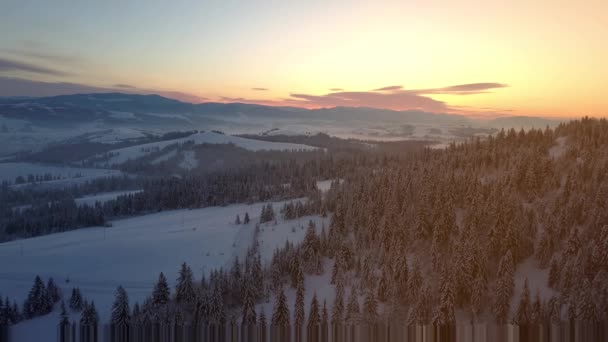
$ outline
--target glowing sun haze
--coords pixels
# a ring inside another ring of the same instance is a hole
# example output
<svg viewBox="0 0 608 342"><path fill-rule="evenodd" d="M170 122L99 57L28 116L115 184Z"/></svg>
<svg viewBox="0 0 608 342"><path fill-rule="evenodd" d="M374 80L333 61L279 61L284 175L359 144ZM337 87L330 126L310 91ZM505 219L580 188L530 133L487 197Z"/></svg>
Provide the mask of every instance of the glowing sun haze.
<svg viewBox="0 0 608 342"><path fill-rule="evenodd" d="M566 1L559 0L470 2L466 1L123 1L48 1L4 0L0 14L0 96L42 96L81 92L116 91L157 94L192 102L215 101L310 107L358 106L481 115L604 116L608 114L608 0Z"/></svg>

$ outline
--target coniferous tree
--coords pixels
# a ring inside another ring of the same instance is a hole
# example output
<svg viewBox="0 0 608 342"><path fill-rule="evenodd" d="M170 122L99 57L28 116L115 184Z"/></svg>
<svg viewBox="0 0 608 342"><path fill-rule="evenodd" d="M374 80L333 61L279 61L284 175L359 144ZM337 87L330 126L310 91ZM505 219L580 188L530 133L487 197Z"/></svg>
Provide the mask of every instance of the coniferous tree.
<svg viewBox="0 0 608 342"><path fill-rule="evenodd" d="M250 222L250 218L248 212L246 212L244 217L243 224L248 224Z"/></svg>
<svg viewBox="0 0 608 342"><path fill-rule="evenodd" d="M288 327L290 322L289 314L290 315L286 297L282 288L281 288L277 297L273 313L272 320L272 325L276 327Z"/></svg>
<svg viewBox="0 0 608 342"><path fill-rule="evenodd" d="M189 304L194 303L195 296L195 292L193 282L193 275L192 271L188 265L184 262L181 266L178 277L177 281L175 298L178 303L185 303Z"/></svg>
<svg viewBox="0 0 608 342"><path fill-rule="evenodd" d="M343 318L344 304L344 289L340 282L338 286L338 283L335 288L335 297L332 312L332 323L337 324L341 323Z"/></svg>
<svg viewBox="0 0 608 342"><path fill-rule="evenodd" d="M541 301L539 292L537 290L534 301L532 305L530 316L530 323L533 324L539 324L542 322L544 315L542 302Z"/></svg>
<svg viewBox="0 0 608 342"><path fill-rule="evenodd" d="M39 276L36 276L34 283L24 304L23 313L26 319L30 319L40 315L44 315L52 311L52 302L48 295L44 284Z"/></svg>
<svg viewBox="0 0 608 342"><path fill-rule="evenodd" d="M315 292L311 301L309 313L308 324L308 328L310 329L311 328L320 326L321 322L321 318L319 310L319 306L316 294Z"/></svg>
<svg viewBox="0 0 608 342"><path fill-rule="evenodd" d="M345 320L347 323L354 324L358 322L360 311L359 304L359 300L357 291L356 286L352 286L350 294L348 304L346 308L346 313Z"/></svg>
<svg viewBox="0 0 608 342"><path fill-rule="evenodd" d="M364 304L363 315L363 319L368 323L375 323L378 318L378 304L373 290L369 290L365 298Z"/></svg>
<svg viewBox="0 0 608 342"><path fill-rule="evenodd" d="M501 260L499 265L498 276L495 289L494 300L492 304L492 311L494 314L496 321L500 323L504 323L509 315L510 303L514 288L513 271L514 273L513 258L509 250Z"/></svg>
<svg viewBox="0 0 608 342"><path fill-rule="evenodd" d="M303 280L299 281L296 290L296 295L294 311L294 324L298 327L302 327L305 321L304 300L304 284Z"/></svg>
<svg viewBox="0 0 608 342"><path fill-rule="evenodd" d="M53 304L59 302L61 298L61 294L60 290L56 285L52 277L47 281L47 285L46 287L47 293L50 299Z"/></svg>
<svg viewBox="0 0 608 342"><path fill-rule="evenodd" d="M554 257L551 261L549 271L548 281L548 285L550 288L557 289L560 283L560 265L557 259Z"/></svg>
<svg viewBox="0 0 608 342"><path fill-rule="evenodd" d="M235 222L236 225L240 225L241 224L241 220L239 215L237 213L236 217Z"/></svg>
<svg viewBox="0 0 608 342"><path fill-rule="evenodd" d="M170 299L170 291L168 283L166 278L162 272L160 272L158 280L156 284L155 284L152 296L152 303L157 306L164 305L168 303Z"/></svg>
<svg viewBox="0 0 608 342"><path fill-rule="evenodd" d="M477 275L473 283L473 287L471 293L471 308L474 318L477 319L482 311L483 310L482 303L484 303L484 299L486 291L486 286L485 282L481 276Z"/></svg>
<svg viewBox="0 0 608 342"><path fill-rule="evenodd" d="M248 325L252 326L256 324L257 318L255 308L255 291L252 283L246 283L245 286L243 302L243 306L242 325Z"/></svg>
<svg viewBox="0 0 608 342"><path fill-rule="evenodd" d="M440 284L440 303L434 318L434 323L438 325L447 325L451 324L455 322L454 303L455 302L454 293L454 286L451 273L444 265L441 275Z"/></svg>
<svg viewBox="0 0 608 342"><path fill-rule="evenodd" d="M597 318L596 308L595 304L595 300L593 297L590 282L585 278L580 288L580 298L578 306L579 311L578 318L584 322L596 322Z"/></svg>
<svg viewBox="0 0 608 342"><path fill-rule="evenodd" d="M65 304L62 300L61 304L60 323L60 325L65 326L69 325L70 324L69 319L69 314L68 316L65 306Z"/></svg>
<svg viewBox="0 0 608 342"><path fill-rule="evenodd" d="M111 316L111 320L112 324L117 325L127 325L130 323L131 313L129 306L129 301L127 293L125 289L121 286L119 286L116 291L115 298L112 308Z"/></svg>
<svg viewBox="0 0 608 342"><path fill-rule="evenodd" d="M71 294L69 307L74 311L79 312L83 309L83 298L80 289L76 287L72 289L72 294Z"/></svg>
<svg viewBox="0 0 608 342"><path fill-rule="evenodd" d="M531 307L530 292L528 286L528 281L526 277L524 284L522 293L520 299L519 305L516 313L515 322L520 325L525 325L531 323Z"/></svg>

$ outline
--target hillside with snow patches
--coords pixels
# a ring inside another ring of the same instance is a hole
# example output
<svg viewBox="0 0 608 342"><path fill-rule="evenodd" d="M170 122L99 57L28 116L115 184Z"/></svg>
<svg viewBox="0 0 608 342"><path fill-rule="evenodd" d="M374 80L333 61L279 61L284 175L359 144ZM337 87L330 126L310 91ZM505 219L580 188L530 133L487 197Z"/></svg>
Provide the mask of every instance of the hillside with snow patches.
<svg viewBox="0 0 608 342"><path fill-rule="evenodd" d="M0 295L16 299L21 304L26 297L36 274L46 280L52 276L68 300L72 287L79 287L85 299L95 302L102 322L108 322L117 286L122 285L128 292L130 303L142 302L151 292L160 272L165 274L172 289L175 285L180 264L185 262L192 267L195 278L200 280L202 275L221 267L228 269L235 257L243 261L247 251L254 243L254 230L264 203L247 204L189 210L176 210L112 221L110 227L94 227L9 242L0 244L0 260L12 260L0 268ZM318 233L329 224L329 217L306 216L293 220L282 220L261 224L257 240L260 245L262 261L265 265L269 263L276 248L282 247L286 241L297 243L303 241L309 221L315 222ZM44 340L50 333L54 334L59 317L58 304L52 313L19 323L13 329L13 337L16 341L31 342ZM89 204L119 195L118 192L80 198L76 201ZM251 218L250 224L235 224L236 216L244 217L247 212ZM324 192L328 187L329 181L318 182L318 188ZM273 206L277 211L286 202L273 202ZM80 313L73 312L70 317L77 321L80 317Z"/></svg>
<svg viewBox="0 0 608 342"><path fill-rule="evenodd" d="M314 147L301 144L285 143L263 141L222 134L215 132L207 131L196 133L187 137L176 139L156 142L139 145L113 150L108 153L112 155L108 162L111 165L124 163L124 162L142 157L154 151L158 151L170 145L179 144L192 143L196 145L205 144L232 144L238 147L251 151L273 150L276 151L308 151L318 149Z"/></svg>

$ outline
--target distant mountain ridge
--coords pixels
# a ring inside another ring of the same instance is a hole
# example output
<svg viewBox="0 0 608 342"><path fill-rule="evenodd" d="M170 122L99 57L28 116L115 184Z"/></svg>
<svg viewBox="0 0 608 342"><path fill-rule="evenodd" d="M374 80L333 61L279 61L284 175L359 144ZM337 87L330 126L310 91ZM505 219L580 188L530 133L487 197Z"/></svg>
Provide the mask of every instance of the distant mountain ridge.
<svg viewBox="0 0 608 342"><path fill-rule="evenodd" d="M341 107L310 109L241 103L223 103L211 102L195 104L168 98L154 94L146 95L111 92L105 93L77 94L35 98L0 98L0 156L14 152L38 149L46 144L71 140L105 143L111 143L174 131L209 130L219 130L231 134L261 134L270 130L276 133L301 134L324 133L338 137L368 140L430 140L444 143L479 134L488 134L498 128L521 128L553 126L558 122L541 118L508 117L487 121L470 118L460 115L407 110L403 111L361 107Z"/></svg>

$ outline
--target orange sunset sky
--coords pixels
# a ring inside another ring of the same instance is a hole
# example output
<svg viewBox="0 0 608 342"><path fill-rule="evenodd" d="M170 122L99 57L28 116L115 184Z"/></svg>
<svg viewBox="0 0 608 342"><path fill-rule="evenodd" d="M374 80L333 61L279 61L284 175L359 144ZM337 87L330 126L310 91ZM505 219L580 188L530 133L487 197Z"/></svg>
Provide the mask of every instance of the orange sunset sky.
<svg viewBox="0 0 608 342"><path fill-rule="evenodd" d="M503 115L560 116L607 116L608 109L608 1L585 0L581 1L292 1L9 1L3 1L0 25L0 96L43 96L79 92L117 91L158 94L191 102L242 102L306 107L361 106L406 110L410 109L493 117Z"/></svg>

